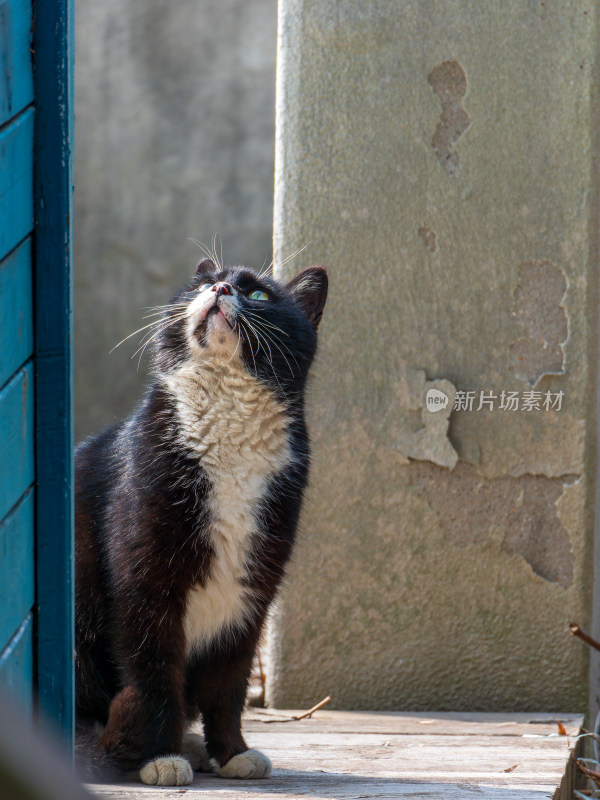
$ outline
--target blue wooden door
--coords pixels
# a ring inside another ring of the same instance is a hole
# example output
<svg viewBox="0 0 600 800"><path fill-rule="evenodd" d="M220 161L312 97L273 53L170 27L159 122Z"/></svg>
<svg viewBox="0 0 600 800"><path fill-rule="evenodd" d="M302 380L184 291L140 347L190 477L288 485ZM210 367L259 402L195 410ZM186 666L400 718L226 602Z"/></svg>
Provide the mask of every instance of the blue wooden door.
<svg viewBox="0 0 600 800"><path fill-rule="evenodd" d="M32 713L36 704L43 715L55 721L67 741L71 739L73 715L73 594L71 356L71 169L70 138L72 130L71 73L72 54L70 0L0 0L0 687Z"/></svg>
<svg viewBox="0 0 600 800"><path fill-rule="evenodd" d="M34 383L33 275L32 270L34 214L34 83L31 50L32 0L0 0L0 39L3 72L0 81L0 271L0 606L0 682L31 711L33 703L33 644L35 589Z"/></svg>

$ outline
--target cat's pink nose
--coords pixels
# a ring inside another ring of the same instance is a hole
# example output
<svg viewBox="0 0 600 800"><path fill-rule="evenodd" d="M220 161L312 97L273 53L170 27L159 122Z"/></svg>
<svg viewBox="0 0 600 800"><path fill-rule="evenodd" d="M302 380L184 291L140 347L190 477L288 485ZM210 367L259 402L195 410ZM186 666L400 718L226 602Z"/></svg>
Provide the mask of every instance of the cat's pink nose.
<svg viewBox="0 0 600 800"><path fill-rule="evenodd" d="M213 285L212 290L214 292L219 296L222 295L233 295L233 290L231 285L225 282L218 282Z"/></svg>

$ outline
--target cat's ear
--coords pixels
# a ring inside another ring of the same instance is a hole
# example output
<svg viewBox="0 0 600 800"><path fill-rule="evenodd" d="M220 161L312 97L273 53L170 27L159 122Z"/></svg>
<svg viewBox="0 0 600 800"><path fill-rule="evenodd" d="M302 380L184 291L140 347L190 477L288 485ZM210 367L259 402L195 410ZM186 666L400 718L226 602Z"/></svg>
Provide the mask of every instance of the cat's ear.
<svg viewBox="0 0 600 800"><path fill-rule="evenodd" d="M325 269L320 266L312 266L302 271L287 284L286 288L316 329L321 319L327 296L328 286L328 277Z"/></svg>
<svg viewBox="0 0 600 800"><path fill-rule="evenodd" d="M217 271L216 265L214 263L210 258L205 258L197 265L195 275L204 274Z"/></svg>

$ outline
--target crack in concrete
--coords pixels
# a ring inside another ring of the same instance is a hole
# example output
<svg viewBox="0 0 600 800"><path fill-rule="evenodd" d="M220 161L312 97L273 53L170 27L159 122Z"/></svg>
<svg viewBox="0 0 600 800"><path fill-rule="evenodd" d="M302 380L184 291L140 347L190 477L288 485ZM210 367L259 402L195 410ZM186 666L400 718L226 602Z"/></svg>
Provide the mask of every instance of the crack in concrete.
<svg viewBox="0 0 600 800"><path fill-rule="evenodd" d="M431 142L432 147L439 162L449 175L455 175L459 168L459 155L451 148L469 127L471 123L469 116L462 106L462 100L467 90L467 82L465 72L459 63L455 61L445 61L434 68L428 76L428 81L440 100L442 107L442 114Z"/></svg>
<svg viewBox="0 0 600 800"><path fill-rule="evenodd" d="M524 329L526 335L512 342L510 350L513 371L517 376L534 386L544 374L565 374L564 362L565 358L563 346L568 337L568 319L562 304L567 288L567 279L562 269L548 261L532 261L523 263L519 268L517 285L514 294L514 314Z"/></svg>
<svg viewBox="0 0 600 800"><path fill-rule="evenodd" d="M528 474L517 478L509 477L487 479L473 466L460 461L451 472L432 464L412 462L411 467L411 485L424 489L430 507L436 512L447 540L460 547L479 545L495 540L507 555L518 555L527 562L535 574L566 589L573 583L574 556L568 532L563 525L558 512L557 503L562 496L565 488L579 480L577 475L567 475L556 478Z"/></svg>
<svg viewBox="0 0 600 800"><path fill-rule="evenodd" d="M418 228L418 234L422 240L425 246L428 251L433 253L437 251L436 237L436 233L432 230L426 226L422 226Z"/></svg>

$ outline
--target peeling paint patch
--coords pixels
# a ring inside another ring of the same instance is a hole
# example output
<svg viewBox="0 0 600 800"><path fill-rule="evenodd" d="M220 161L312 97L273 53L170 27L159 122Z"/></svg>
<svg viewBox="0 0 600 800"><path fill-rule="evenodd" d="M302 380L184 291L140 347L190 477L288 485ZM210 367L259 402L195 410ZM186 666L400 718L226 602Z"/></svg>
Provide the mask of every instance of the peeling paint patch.
<svg viewBox="0 0 600 800"><path fill-rule="evenodd" d="M418 228L418 234L422 240L427 250L432 253L436 252L437 248L436 239L436 235L434 231L427 227L423 226Z"/></svg>
<svg viewBox="0 0 600 800"><path fill-rule="evenodd" d="M429 461L452 470L458 460L458 456L447 436L450 415L454 402L455 388L451 382L444 379L427 381L424 370L408 369L400 377L396 393L393 448L409 459ZM434 412L427 410L425 403L426 394L431 388L445 394L448 399L446 407Z"/></svg>
<svg viewBox="0 0 600 800"><path fill-rule="evenodd" d="M411 465L411 485L423 488L430 506L437 514L447 539L459 547L482 545L495 539L506 554L519 556L527 562L535 574L566 589L573 583L574 556L568 533L560 520L557 505L566 487L576 482L577 476L570 475L554 478L536 475L527 475L516 478L505 477L488 480L469 464L461 462L450 472L432 464L416 463Z"/></svg>
<svg viewBox="0 0 600 800"><path fill-rule="evenodd" d="M445 61L434 68L428 76L428 81L440 100L442 107L442 113L431 143L434 152L439 162L449 175L455 175L459 168L459 155L451 148L470 126L470 117L462 106L462 100L467 90L467 82L465 72L459 63L455 61Z"/></svg>
<svg viewBox="0 0 600 800"><path fill-rule="evenodd" d="M567 287L567 279L562 269L548 261L524 262L519 268L517 285L514 294L514 314L525 330L525 335L512 343L510 350L513 373L534 386L543 375L564 373L564 354L563 345L568 337L568 321L562 303Z"/></svg>

